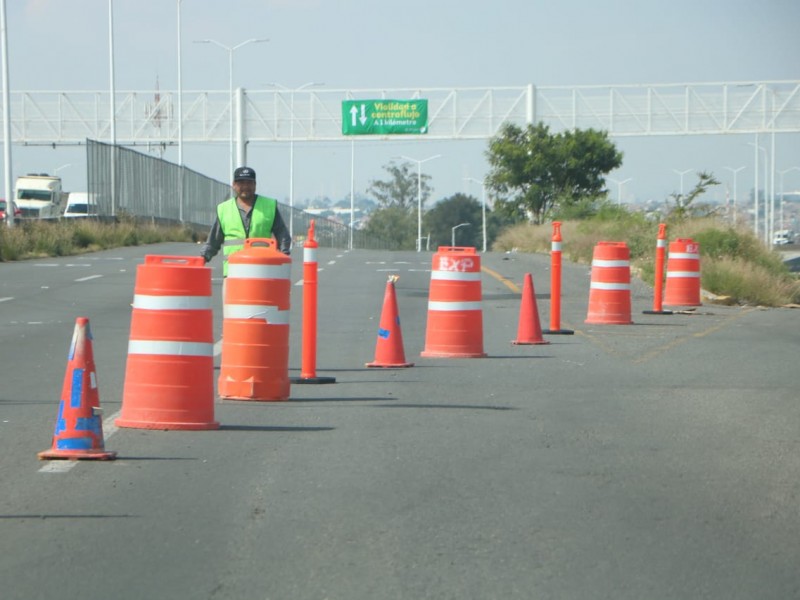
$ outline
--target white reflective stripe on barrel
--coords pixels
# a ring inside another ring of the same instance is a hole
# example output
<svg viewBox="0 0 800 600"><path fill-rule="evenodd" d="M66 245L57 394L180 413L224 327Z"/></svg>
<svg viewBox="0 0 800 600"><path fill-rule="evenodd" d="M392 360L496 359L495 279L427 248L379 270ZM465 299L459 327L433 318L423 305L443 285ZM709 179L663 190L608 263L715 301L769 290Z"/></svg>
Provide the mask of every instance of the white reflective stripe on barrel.
<svg viewBox="0 0 800 600"><path fill-rule="evenodd" d="M667 271L667 278L700 278L700 273L695 271Z"/></svg>
<svg viewBox="0 0 800 600"><path fill-rule="evenodd" d="M304 248L303 258L304 262L310 263L311 262L317 262L317 248Z"/></svg>
<svg viewBox="0 0 800 600"><path fill-rule="evenodd" d="M482 304L480 301L470 302L461 302L457 301L453 302L435 301L429 301L428 305L428 309L432 311L457 311L478 310L482 310Z"/></svg>
<svg viewBox="0 0 800 600"><path fill-rule="evenodd" d="M154 295L134 294L133 309L154 310L202 310L211 309L211 296L161 296Z"/></svg>
<svg viewBox="0 0 800 600"><path fill-rule="evenodd" d="M148 340L129 340L128 354L145 355L180 356L188 356L209 357L213 356L213 343L178 341Z"/></svg>
<svg viewBox="0 0 800 600"><path fill-rule="evenodd" d="M280 310L277 306L257 305L235 304L226 304L223 308L223 315L224 319L253 319L264 320L271 325L289 325L289 310Z"/></svg>
<svg viewBox="0 0 800 600"><path fill-rule="evenodd" d="M551 250L554 251L561 251L562 249L562 242L559 242L555 241L551 243Z"/></svg>
<svg viewBox="0 0 800 600"><path fill-rule="evenodd" d="M669 252L669 259L690 259L699 260L699 254L695 253L687 253Z"/></svg>
<svg viewBox="0 0 800 600"><path fill-rule="evenodd" d="M629 260L608 260L596 259L592 261L592 267L610 268L625 267L629 267Z"/></svg>
<svg viewBox="0 0 800 600"><path fill-rule="evenodd" d="M600 282L596 282L592 281L590 285L590 289L609 290L613 291L618 290L630 290L630 283L618 283Z"/></svg>
<svg viewBox="0 0 800 600"><path fill-rule="evenodd" d="M236 278L241 279L289 279L291 274L291 263L275 265L253 264L244 264L229 262L228 273L228 279Z"/></svg>
<svg viewBox="0 0 800 600"><path fill-rule="evenodd" d="M461 281L481 281L481 273L477 271L475 272L442 271L432 271L431 276L431 280Z"/></svg>

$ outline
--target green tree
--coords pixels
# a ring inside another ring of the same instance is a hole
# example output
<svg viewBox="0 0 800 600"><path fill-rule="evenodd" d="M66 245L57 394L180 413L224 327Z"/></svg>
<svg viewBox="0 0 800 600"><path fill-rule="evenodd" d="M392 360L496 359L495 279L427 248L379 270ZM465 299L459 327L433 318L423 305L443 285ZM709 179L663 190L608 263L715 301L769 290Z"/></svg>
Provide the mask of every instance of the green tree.
<svg viewBox="0 0 800 600"><path fill-rule="evenodd" d="M576 129L553 135L545 124L541 123L523 129L513 124L505 124L499 134L491 140L486 154L491 168L486 182L496 198L495 209L516 221L527 219L537 224L543 223L554 208L568 206L600 196L605 185L605 175L622 164L622 154L608 138L607 133L591 129L585 130Z"/></svg>
<svg viewBox="0 0 800 600"><path fill-rule="evenodd" d="M416 210L418 203L418 174L416 170L412 170L411 164L407 162L399 163L391 162L382 168L391 176L387 181L377 180L371 181L368 190L378 201L384 207L397 206L410 210ZM433 191L429 184L430 176L423 173L419 178L421 194L420 195L422 207Z"/></svg>
<svg viewBox="0 0 800 600"><path fill-rule="evenodd" d="M437 202L429 211L424 214L423 221L424 232L429 233L431 248L435 249L439 246L449 246L451 242L452 227L466 222L471 225L459 228L456 234L456 246L467 246L482 247L481 226L482 220L480 203L472 196L457 193L451 197Z"/></svg>
<svg viewBox="0 0 800 600"><path fill-rule="evenodd" d="M378 209L372 212L364 229L367 234L386 241L389 246L403 250L415 249L415 243L417 228L416 211L411 212L397 205L393 205Z"/></svg>

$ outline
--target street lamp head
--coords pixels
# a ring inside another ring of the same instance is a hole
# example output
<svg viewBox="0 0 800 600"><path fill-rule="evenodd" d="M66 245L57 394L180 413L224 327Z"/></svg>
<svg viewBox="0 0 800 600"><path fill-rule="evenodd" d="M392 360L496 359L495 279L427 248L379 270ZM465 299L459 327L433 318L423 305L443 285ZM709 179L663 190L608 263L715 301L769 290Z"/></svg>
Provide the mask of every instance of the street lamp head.
<svg viewBox="0 0 800 600"><path fill-rule="evenodd" d="M389 157L395 159L402 159L413 162L417 163L419 165L428 161L438 158L442 156L441 153L424 159L417 159L404 155L400 155Z"/></svg>

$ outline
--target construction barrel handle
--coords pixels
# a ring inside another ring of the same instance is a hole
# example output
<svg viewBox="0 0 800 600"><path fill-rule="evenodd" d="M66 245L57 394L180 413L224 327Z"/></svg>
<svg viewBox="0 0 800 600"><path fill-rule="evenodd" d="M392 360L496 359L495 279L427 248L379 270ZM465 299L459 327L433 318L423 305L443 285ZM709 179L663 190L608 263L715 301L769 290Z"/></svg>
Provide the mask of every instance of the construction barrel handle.
<svg viewBox="0 0 800 600"><path fill-rule="evenodd" d="M180 256L164 255L145 255L145 264L178 264L188 266L205 266L205 261L203 257Z"/></svg>
<svg viewBox="0 0 800 600"><path fill-rule="evenodd" d="M245 248L264 246L270 247L276 250L277 246L275 239L270 238L247 238L244 243Z"/></svg>

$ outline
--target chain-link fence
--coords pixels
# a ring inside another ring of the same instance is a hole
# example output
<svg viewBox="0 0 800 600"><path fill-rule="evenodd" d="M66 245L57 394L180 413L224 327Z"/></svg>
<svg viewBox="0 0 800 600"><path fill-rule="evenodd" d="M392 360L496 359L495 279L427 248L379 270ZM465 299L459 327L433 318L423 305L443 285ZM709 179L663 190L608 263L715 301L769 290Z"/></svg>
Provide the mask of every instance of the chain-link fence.
<svg viewBox="0 0 800 600"><path fill-rule="evenodd" d="M96 203L98 216L106 218L118 218L126 216L162 223L182 223L197 228L210 228L214 221L218 204L233 195L230 185L210 178L185 167L129 149L87 139L87 183L89 195ZM279 209L286 224L292 219L295 242L303 240L313 218L315 222L315 236L320 246L348 248L352 232L352 247L364 249L394 249L389 242L367 235L364 231L351 230L347 225L279 203Z"/></svg>

